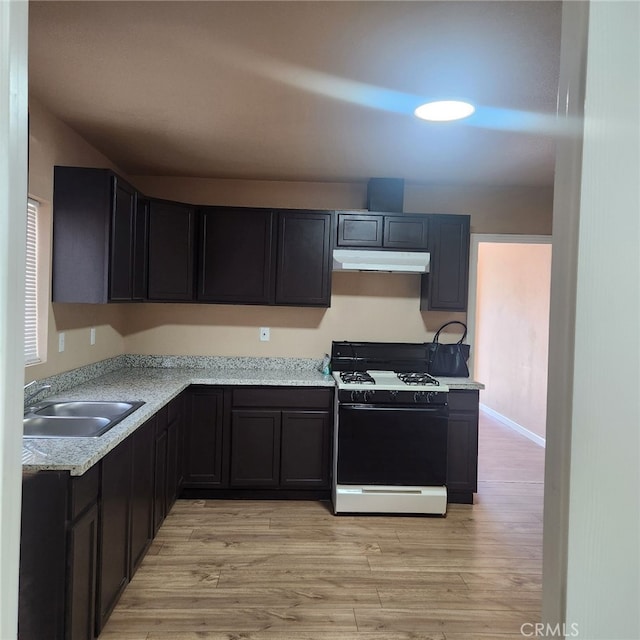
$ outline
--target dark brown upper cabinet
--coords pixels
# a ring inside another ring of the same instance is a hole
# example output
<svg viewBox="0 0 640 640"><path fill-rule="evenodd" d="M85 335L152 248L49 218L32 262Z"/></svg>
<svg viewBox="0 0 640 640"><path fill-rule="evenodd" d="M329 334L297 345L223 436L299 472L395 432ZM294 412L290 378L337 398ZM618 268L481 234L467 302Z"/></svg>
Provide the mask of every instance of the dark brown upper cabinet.
<svg viewBox="0 0 640 640"><path fill-rule="evenodd" d="M467 303L469 268L470 215L457 215L439 214L429 216L429 235L430 273L423 275L421 285L421 310L466 311Z"/></svg>
<svg viewBox="0 0 640 640"><path fill-rule="evenodd" d="M384 215L384 225L383 246L387 248L401 250L409 250L418 249L426 250L428 245L428 216L394 216Z"/></svg>
<svg viewBox="0 0 640 640"><path fill-rule="evenodd" d="M378 248L398 250L426 250L428 245L429 215L365 214L345 212L338 212L338 223L337 246L355 248Z"/></svg>
<svg viewBox="0 0 640 640"><path fill-rule="evenodd" d="M209 207L201 210L199 224L198 276L197 301L223 303L259 304L268 305L272 299L273 281L272 277L273 223L274 214L271 210L233 207Z"/></svg>
<svg viewBox="0 0 640 640"><path fill-rule="evenodd" d="M348 247L382 247L384 222L383 216L377 215L338 213L338 234L337 245Z"/></svg>
<svg viewBox="0 0 640 640"><path fill-rule="evenodd" d="M149 209L148 272L148 299L154 301L192 301L194 297L195 222L195 208L189 205L163 200L151 199Z"/></svg>
<svg viewBox="0 0 640 640"><path fill-rule="evenodd" d="M53 225L53 275L52 298L53 302L86 303L100 303L139 300L144 297L146 284L146 212L138 209L138 195L135 189L110 170L102 169L55 166L54 171Z"/></svg>
<svg viewBox="0 0 640 640"><path fill-rule="evenodd" d="M200 210L199 230L197 300L204 302L247 304L311 306L330 306L331 256L331 212L228 207L208 207Z"/></svg>
<svg viewBox="0 0 640 640"><path fill-rule="evenodd" d="M141 301L146 299L147 295L148 271L148 232L150 201L139 194L138 195L135 222L134 250L133 257L133 272L132 299L135 301Z"/></svg>
<svg viewBox="0 0 640 640"><path fill-rule="evenodd" d="M283 210L278 212L278 226L275 305L311 306L330 307L332 246L331 240L332 216L330 212L298 210Z"/></svg>

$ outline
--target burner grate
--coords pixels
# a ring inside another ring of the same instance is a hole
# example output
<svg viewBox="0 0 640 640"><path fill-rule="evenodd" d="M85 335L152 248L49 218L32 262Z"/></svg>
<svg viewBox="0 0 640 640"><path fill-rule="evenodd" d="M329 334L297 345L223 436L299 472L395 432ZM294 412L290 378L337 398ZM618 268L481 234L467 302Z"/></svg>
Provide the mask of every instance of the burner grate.
<svg viewBox="0 0 640 640"><path fill-rule="evenodd" d="M341 371L340 376L341 380L346 383L354 383L375 384L375 381L371 375L366 372L360 371Z"/></svg>
<svg viewBox="0 0 640 640"><path fill-rule="evenodd" d="M432 376L425 372L395 372L399 380L408 385L430 385L439 386L439 381Z"/></svg>

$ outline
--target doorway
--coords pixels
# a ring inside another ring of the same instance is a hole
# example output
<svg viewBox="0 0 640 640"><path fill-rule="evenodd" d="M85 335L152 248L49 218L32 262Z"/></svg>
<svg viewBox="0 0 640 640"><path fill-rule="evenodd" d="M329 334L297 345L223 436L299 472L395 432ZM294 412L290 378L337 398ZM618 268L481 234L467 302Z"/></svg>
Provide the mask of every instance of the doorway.
<svg viewBox="0 0 640 640"><path fill-rule="evenodd" d="M471 243L470 290L468 323L473 349L473 358L470 365L474 378L485 384L486 389L480 392L480 436L479 479L510 481L532 481L534 475L542 479L546 433L546 422L551 244L550 236L530 236L473 234ZM499 443L499 449L506 449L500 465L483 445L488 442ZM507 451L520 451L537 464L524 466Z"/></svg>

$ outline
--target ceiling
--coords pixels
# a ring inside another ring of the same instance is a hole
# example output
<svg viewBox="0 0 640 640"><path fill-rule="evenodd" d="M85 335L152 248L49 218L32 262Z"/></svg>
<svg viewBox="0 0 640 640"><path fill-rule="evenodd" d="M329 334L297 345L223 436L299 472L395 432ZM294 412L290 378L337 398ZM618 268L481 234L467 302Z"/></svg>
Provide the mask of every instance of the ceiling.
<svg viewBox="0 0 640 640"><path fill-rule="evenodd" d="M561 9L559 1L473 1L306 2L182 1L102 2L30 2L30 93L129 174L279 180L358 181L373 177L395 177L423 184L548 185L554 183L554 118L558 80ZM417 120L411 113L420 102L439 97L463 97L477 104L476 115L460 123L435 124Z"/></svg>

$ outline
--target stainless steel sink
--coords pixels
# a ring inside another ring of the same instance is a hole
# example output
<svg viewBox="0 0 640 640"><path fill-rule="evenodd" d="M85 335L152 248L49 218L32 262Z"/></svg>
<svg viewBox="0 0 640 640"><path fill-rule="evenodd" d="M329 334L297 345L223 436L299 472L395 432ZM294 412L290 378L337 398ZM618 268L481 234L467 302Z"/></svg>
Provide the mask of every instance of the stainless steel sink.
<svg viewBox="0 0 640 640"><path fill-rule="evenodd" d="M97 417L108 418L119 417L124 415L132 409L134 403L128 402L81 401L67 401L48 404L40 408L34 407L32 412L37 415L41 416L82 417Z"/></svg>
<svg viewBox="0 0 640 640"><path fill-rule="evenodd" d="M70 417L40 416L32 415L24 417L24 436L29 437L49 438L56 437L97 437L101 435L105 432L112 426L110 418L92 417Z"/></svg>
<svg viewBox="0 0 640 640"><path fill-rule="evenodd" d="M94 438L102 435L142 405L145 402L101 401L59 401L41 403L27 409L23 420L24 436L30 438L90 437Z"/></svg>

